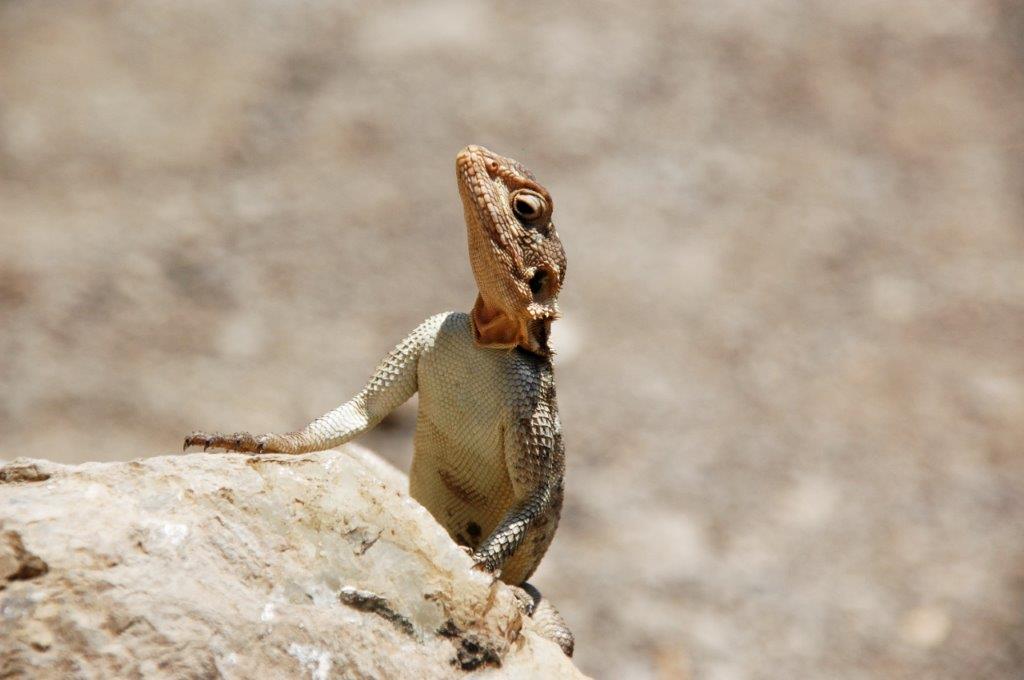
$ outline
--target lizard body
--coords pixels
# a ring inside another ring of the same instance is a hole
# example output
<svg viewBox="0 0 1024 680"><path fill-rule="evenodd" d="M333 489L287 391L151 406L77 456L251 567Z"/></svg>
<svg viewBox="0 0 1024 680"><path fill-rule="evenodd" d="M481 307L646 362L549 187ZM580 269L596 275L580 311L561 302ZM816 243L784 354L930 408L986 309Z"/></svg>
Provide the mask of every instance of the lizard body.
<svg viewBox="0 0 1024 680"><path fill-rule="evenodd" d="M565 254L551 220L551 196L520 163L472 145L457 155L456 169L466 220L471 263L479 290L472 313L448 312L429 317L384 358L363 391L295 433L257 435L192 433L184 444L258 453L302 453L333 448L365 432L418 391L420 396L410 477L410 495L425 506L459 544L471 549L475 563L514 586L522 586L521 597L543 631L571 656L574 639L556 610L525 582L534 571L551 542L559 519L563 495L564 455L548 341L550 324L558 316L557 295L565 276Z"/></svg>

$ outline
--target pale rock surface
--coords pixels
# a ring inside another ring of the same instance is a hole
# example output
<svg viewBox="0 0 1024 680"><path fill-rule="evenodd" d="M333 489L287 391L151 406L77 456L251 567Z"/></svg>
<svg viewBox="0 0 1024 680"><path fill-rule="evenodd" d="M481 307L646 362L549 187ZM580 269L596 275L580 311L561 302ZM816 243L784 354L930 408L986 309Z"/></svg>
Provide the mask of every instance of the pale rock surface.
<svg viewBox="0 0 1024 680"><path fill-rule="evenodd" d="M63 678L444 678L468 675L485 678L583 678L555 645L540 638L520 613L510 588L471 568L471 562L424 509L406 495L406 477L365 449L352 447L299 457L201 454L68 466L41 460L19 459L0 467L0 677Z"/></svg>

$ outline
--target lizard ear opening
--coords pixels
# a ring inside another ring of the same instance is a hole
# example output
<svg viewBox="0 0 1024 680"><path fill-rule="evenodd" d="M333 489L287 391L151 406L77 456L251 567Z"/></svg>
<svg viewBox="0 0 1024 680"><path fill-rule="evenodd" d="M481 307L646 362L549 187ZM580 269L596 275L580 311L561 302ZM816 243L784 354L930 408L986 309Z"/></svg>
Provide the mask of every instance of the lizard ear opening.
<svg viewBox="0 0 1024 680"><path fill-rule="evenodd" d="M520 338L520 324L499 309L488 305L479 294L472 311L472 320L476 342L479 346L491 348L510 348L518 345Z"/></svg>

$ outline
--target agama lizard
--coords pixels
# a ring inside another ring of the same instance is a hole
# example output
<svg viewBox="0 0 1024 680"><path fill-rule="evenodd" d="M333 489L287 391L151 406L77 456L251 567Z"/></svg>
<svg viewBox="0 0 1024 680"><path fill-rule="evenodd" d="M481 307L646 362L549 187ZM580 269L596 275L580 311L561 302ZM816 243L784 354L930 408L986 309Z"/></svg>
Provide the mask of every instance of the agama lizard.
<svg viewBox="0 0 1024 680"><path fill-rule="evenodd" d="M468 146L456 158L457 179L465 215L471 265L479 290L471 313L448 312L429 317L389 353L360 394L298 431L281 434L229 434L194 432L185 439L185 449L193 445L245 452L298 454L336 447L377 425L388 414L418 391L420 396L410 476L410 494L433 514L457 543L469 549L478 568L498 573L501 580L515 587L525 607L543 631L571 657L575 640L558 612L527 582L548 548L558 523L563 499L564 453L548 339L551 323L558 317L557 296L565 279L566 256L551 219L553 205L549 193L522 164L478 146Z"/></svg>

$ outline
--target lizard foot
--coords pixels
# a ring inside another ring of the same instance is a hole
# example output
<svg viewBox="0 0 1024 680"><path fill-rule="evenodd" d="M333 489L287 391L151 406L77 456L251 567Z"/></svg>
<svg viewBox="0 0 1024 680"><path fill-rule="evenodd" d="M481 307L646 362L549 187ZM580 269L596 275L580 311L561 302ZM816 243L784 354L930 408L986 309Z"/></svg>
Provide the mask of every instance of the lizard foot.
<svg viewBox="0 0 1024 680"><path fill-rule="evenodd" d="M542 636L556 643L569 658L573 656L575 640L574 636L565 621L557 610L548 599L544 598L537 589L530 584L525 582L513 589L521 604L527 599L530 604L528 616L533 620Z"/></svg>
<svg viewBox="0 0 1024 680"><path fill-rule="evenodd" d="M531 593L523 587L517 586L510 586L511 589L517 600L520 610L525 616L532 617L534 613L539 598L535 599Z"/></svg>
<svg viewBox="0 0 1024 680"><path fill-rule="evenodd" d="M210 433L196 431L184 439L183 451L192 446L201 446L205 452L211 448L222 449L226 452L272 453L274 448L269 446L271 435L255 435L245 432L240 432L232 434Z"/></svg>
<svg viewBox="0 0 1024 680"><path fill-rule="evenodd" d="M485 555L477 551L464 547L470 556L474 563L472 570L492 575L495 579L500 578L501 572L501 568Z"/></svg>
<svg viewBox="0 0 1024 680"><path fill-rule="evenodd" d="M492 575L495 578L499 578L501 573L500 568L493 568L488 565L486 558L469 546L461 545L457 546L473 560L473 566L471 570Z"/></svg>

